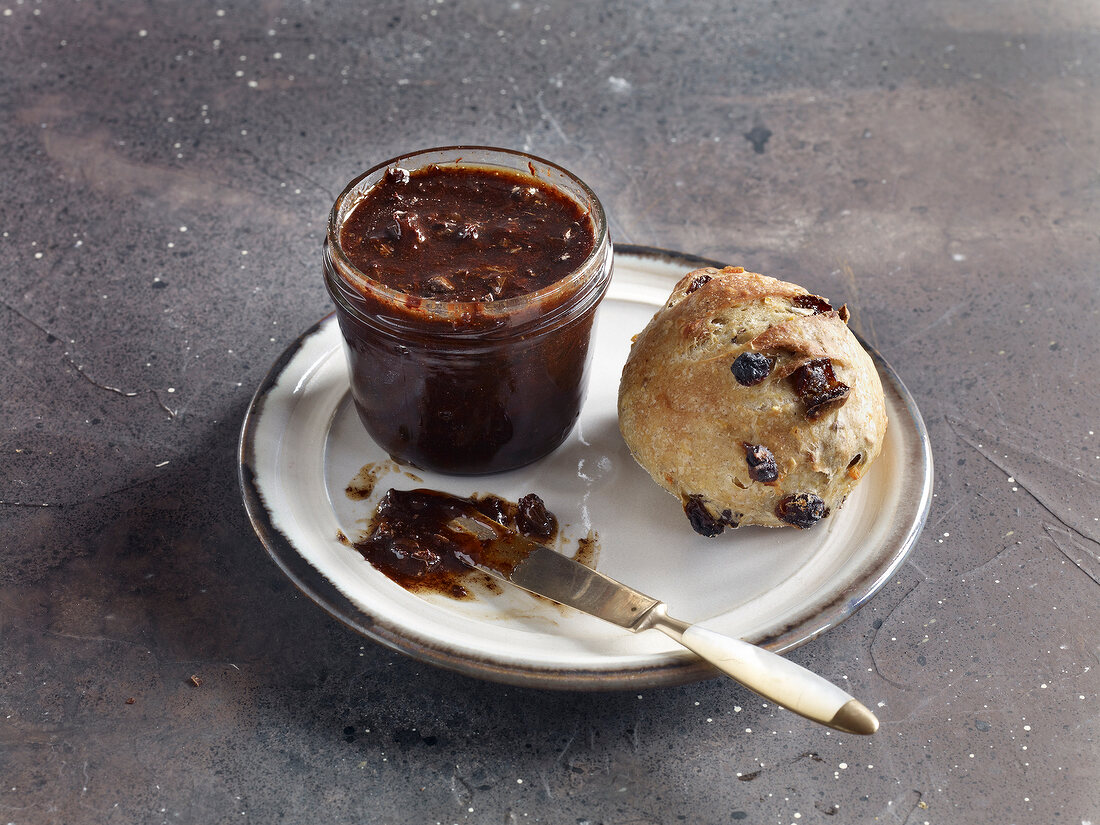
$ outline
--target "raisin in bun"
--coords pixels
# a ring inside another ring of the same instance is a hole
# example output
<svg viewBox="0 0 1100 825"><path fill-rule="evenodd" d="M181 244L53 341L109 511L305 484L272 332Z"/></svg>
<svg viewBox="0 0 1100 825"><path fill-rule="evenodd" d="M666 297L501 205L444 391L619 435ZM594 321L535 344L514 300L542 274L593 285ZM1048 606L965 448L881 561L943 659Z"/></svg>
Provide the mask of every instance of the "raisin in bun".
<svg viewBox="0 0 1100 825"><path fill-rule="evenodd" d="M694 530L711 537L740 524L809 527L838 508L880 451L887 423L882 387L872 360L848 328L846 307L837 310L799 286L733 267L697 269L679 281L668 300L634 341L621 380L618 405L620 429L635 458L661 486L679 498Z"/></svg>

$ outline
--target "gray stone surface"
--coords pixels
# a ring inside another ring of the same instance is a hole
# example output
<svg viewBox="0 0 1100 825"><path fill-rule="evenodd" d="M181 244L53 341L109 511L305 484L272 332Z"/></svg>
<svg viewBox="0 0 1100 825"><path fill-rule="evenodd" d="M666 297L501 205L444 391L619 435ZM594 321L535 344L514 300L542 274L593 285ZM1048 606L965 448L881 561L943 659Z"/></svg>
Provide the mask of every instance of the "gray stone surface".
<svg viewBox="0 0 1100 825"><path fill-rule="evenodd" d="M0 349L0 823L306 822L453 823L1082 823L1100 820L1100 513L1099 14L1093 0L916 3L632 2L114 2L0 1ZM239 503L234 450L250 394L280 352L329 308L318 267L324 220L334 195L355 172L404 150L463 141L524 148L572 168L600 193L617 240L694 252L799 282L853 309L853 323L897 368L925 414L937 459L935 503L912 559L856 617L790 656L868 698L884 725L867 740L825 732L721 680L635 694L552 693L483 683L421 665L358 637L299 594L264 554Z"/></svg>

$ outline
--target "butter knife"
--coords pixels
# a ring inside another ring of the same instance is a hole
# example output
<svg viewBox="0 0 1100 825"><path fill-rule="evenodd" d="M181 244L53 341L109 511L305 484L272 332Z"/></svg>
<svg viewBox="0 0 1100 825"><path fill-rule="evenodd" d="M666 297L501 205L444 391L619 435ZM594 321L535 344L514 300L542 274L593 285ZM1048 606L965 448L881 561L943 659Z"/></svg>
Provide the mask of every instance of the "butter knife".
<svg viewBox="0 0 1100 825"><path fill-rule="evenodd" d="M472 511L451 519L447 527L477 540L463 542L457 554L462 562L501 580L635 632L657 629L681 644L747 688L808 719L847 733L870 735L878 729L878 720L866 706L836 685L801 666L763 648L669 616L665 604L508 529L484 515Z"/></svg>

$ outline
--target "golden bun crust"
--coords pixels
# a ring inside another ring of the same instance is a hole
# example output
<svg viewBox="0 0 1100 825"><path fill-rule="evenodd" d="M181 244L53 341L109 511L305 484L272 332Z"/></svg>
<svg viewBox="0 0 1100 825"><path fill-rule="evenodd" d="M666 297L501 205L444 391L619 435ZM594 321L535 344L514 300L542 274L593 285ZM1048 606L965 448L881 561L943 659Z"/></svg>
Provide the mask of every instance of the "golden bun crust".
<svg viewBox="0 0 1100 825"><path fill-rule="evenodd" d="M873 362L847 326L847 307L837 310L799 286L734 267L697 269L680 279L667 302L634 341L621 378L618 403L620 431L635 458L661 486L680 499L693 527L706 536L739 524L808 527L838 508L881 450L887 422L881 383Z"/></svg>

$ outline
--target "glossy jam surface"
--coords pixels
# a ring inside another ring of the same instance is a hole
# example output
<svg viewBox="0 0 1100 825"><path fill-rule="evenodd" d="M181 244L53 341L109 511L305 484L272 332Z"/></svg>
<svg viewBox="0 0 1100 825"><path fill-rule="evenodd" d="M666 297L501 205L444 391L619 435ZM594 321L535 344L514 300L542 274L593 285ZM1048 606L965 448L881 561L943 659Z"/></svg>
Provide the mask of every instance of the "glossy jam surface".
<svg viewBox="0 0 1100 825"><path fill-rule="evenodd" d="M398 291L415 296L453 302L489 302L517 297L552 285L576 269L591 252L596 242L592 219L576 201L533 176L498 168L431 165L411 172L399 167L390 168L378 183L364 194L340 229L339 244L352 264L368 277Z"/></svg>
<svg viewBox="0 0 1100 825"><path fill-rule="evenodd" d="M532 492L514 503L493 495L461 498L433 490L421 489L406 491L391 489L381 498L366 533L359 541L349 542L374 567L392 580L411 591L433 591L457 598L467 598L470 581L486 576L462 561L463 557L488 563L507 572L508 559L493 554L491 545L467 533L447 527L451 519L471 513L483 514L499 524L499 536L522 535L540 543L552 542L558 531L557 519L546 508L541 498Z"/></svg>

